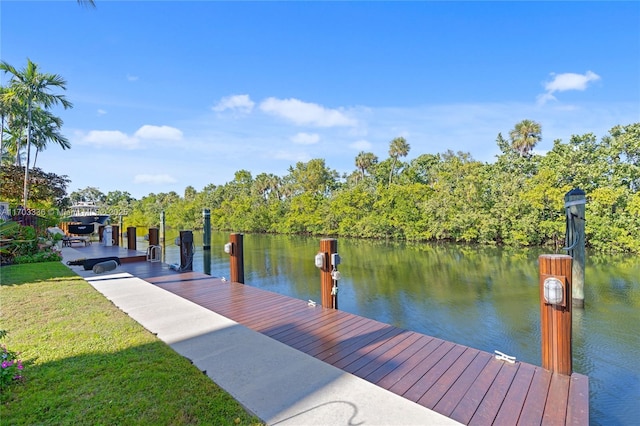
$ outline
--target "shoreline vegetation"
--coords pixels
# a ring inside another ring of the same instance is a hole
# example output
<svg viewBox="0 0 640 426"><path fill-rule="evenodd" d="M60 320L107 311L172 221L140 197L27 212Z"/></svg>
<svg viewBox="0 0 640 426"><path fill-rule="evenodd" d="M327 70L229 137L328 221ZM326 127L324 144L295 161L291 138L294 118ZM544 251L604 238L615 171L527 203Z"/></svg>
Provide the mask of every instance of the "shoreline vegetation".
<svg viewBox="0 0 640 426"><path fill-rule="evenodd" d="M4 342L12 351L19 352L25 365L23 371L24 380L7 385L0 395L3 424L175 424L261 425L260 420L250 414L236 401L187 360L116 307L60 262L5 266L1 268L2 328L8 330Z"/></svg>
<svg viewBox="0 0 640 426"><path fill-rule="evenodd" d="M340 176L326 165L322 158L291 166L284 177L263 173L254 176L247 170L236 171L234 180L223 185L207 185L200 191L189 185L182 196L174 192L153 194L134 200L125 192L116 191L105 195L92 188L72 194L72 198L92 194L108 206L130 212L124 218L124 226L155 227L159 225L161 212L165 213L166 227L176 229L202 229L202 211L209 208L212 229L223 231L385 239L414 242L455 242L490 245L563 247L566 224L564 197L572 189L579 188L586 192L586 245L596 251L640 253L640 123L615 127L599 142L593 134L572 137L569 142L555 141L553 149L543 155L534 153L533 148L540 135L539 124L526 120L516 125L508 140L499 135L496 142L502 152L492 164L475 161L469 153L447 151L441 154L424 154L406 163L399 159L409 153L409 145L402 137L391 140L388 158L381 162L373 153L361 152L355 159L356 170L352 174Z"/></svg>

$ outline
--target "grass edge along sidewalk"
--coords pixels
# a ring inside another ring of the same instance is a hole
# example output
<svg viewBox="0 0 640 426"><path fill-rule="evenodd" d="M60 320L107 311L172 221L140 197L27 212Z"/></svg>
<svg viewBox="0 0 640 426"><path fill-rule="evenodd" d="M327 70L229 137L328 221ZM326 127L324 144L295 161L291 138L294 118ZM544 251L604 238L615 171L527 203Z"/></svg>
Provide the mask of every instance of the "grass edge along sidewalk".
<svg viewBox="0 0 640 426"><path fill-rule="evenodd" d="M29 363L24 370L25 381L13 384L2 391L0 416L3 424L173 424L257 425L262 423L187 360L116 307L80 277L60 262L4 266L0 268L0 328L9 331L3 343Z"/></svg>

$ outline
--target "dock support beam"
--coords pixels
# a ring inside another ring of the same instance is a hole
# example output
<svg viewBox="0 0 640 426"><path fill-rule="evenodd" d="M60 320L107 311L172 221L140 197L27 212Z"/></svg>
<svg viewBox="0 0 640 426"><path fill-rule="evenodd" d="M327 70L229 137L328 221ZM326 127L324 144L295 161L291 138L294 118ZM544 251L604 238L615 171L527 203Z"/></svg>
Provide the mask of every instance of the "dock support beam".
<svg viewBox="0 0 640 426"><path fill-rule="evenodd" d="M203 209L203 250L211 250L211 231L210 210L208 209Z"/></svg>
<svg viewBox="0 0 640 426"><path fill-rule="evenodd" d="M243 233L232 233L230 236L230 241L226 247L225 245L225 250L230 256L230 281L244 284L244 273L243 238Z"/></svg>
<svg viewBox="0 0 640 426"><path fill-rule="evenodd" d="M130 250L136 250L137 248L136 233L136 227L128 227L127 230L127 248Z"/></svg>
<svg viewBox="0 0 640 426"><path fill-rule="evenodd" d="M572 301L573 307L580 308L584 308L584 282L585 260L585 211L586 197L584 191L576 188L568 192L565 196L565 207L567 219L565 241L565 249L573 260L572 274L573 278L572 287Z"/></svg>
<svg viewBox="0 0 640 426"><path fill-rule="evenodd" d="M539 255L539 275L541 322L542 368L564 375L572 375L572 258L567 255L552 255Z"/></svg>
<svg viewBox="0 0 640 426"><path fill-rule="evenodd" d="M333 254L337 253L337 240L329 238L320 240L320 254L323 254L323 262L320 268L321 272L321 305L326 308L338 309L338 294L333 294L334 280L332 274L332 266L331 259Z"/></svg>

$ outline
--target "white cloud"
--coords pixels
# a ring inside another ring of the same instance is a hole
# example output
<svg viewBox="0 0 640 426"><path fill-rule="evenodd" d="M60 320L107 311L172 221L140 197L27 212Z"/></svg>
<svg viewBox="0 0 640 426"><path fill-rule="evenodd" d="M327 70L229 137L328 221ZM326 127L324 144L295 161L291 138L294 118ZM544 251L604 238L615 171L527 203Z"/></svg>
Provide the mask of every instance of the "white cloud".
<svg viewBox="0 0 640 426"><path fill-rule="evenodd" d="M97 111L97 115L100 116L107 114L107 111L102 109L98 109Z"/></svg>
<svg viewBox="0 0 640 426"><path fill-rule="evenodd" d="M231 110L235 112L243 113L247 114L251 112L255 104L250 98L249 95L244 94L242 95L234 95L222 98L212 109L217 112L222 112L226 110Z"/></svg>
<svg viewBox="0 0 640 426"><path fill-rule="evenodd" d="M558 74L552 73L553 79L545 84L546 93L539 95L537 99L539 104L543 104L551 100L557 100L553 94L556 92L562 92L570 90L574 90L585 91L590 82L598 81L601 77L591 71L587 71L585 74L567 73Z"/></svg>
<svg viewBox="0 0 640 426"><path fill-rule="evenodd" d="M178 181L171 176L167 174L154 174L156 175L148 174L139 174L134 177L134 183L138 184L143 183L159 184L174 183Z"/></svg>
<svg viewBox="0 0 640 426"><path fill-rule="evenodd" d="M267 113L287 119L299 125L310 125L320 127L326 127L357 126L357 121L339 110L325 108L317 104L304 102L294 98L286 99L279 99L271 97L263 101L260 105L260 109Z"/></svg>
<svg viewBox="0 0 640 426"><path fill-rule="evenodd" d="M139 78L140 77L128 74L127 73L126 77L128 81L133 82L139 80Z"/></svg>
<svg viewBox="0 0 640 426"><path fill-rule="evenodd" d="M153 139L168 140L177 141L182 140L183 135L182 131L174 127L166 126L143 125L135 132L134 136L138 138L145 139Z"/></svg>
<svg viewBox="0 0 640 426"><path fill-rule="evenodd" d="M311 134L302 132L291 137L291 141L297 144L306 145L310 145L319 142L320 138L321 137L317 134L315 133Z"/></svg>
<svg viewBox="0 0 640 426"><path fill-rule="evenodd" d="M131 137L120 131L102 130L93 130L81 137L81 142L86 145L90 145L96 147L110 147L131 149L135 149L139 147L139 141L136 137Z"/></svg>
<svg viewBox="0 0 640 426"><path fill-rule="evenodd" d="M372 149L372 144L369 142L365 140L359 140L349 145L349 147L359 151L368 151Z"/></svg>

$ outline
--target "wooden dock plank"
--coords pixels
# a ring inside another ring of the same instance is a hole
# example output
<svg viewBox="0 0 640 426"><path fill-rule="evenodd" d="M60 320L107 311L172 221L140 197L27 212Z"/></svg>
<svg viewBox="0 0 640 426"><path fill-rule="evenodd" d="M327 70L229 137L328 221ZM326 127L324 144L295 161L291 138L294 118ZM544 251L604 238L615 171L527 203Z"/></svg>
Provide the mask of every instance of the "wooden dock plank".
<svg viewBox="0 0 640 426"><path fill-rule="evenodd" d="M326 352L330 352L334 354L337 352L336 346L348 342L356 336L361 334L365 334L369 331L375 329L371 323L358 317L353 317L332 323L330 328L323 330L319 330L315 332L317 337L313 339L313 335L297 348L302 351L308 354L316 357L321 353Z"/></svg>
<svg viewBox="0 0 640 426"><path fill-rule="evenodd" d="M571 384L569 390L569 395L567 415L566 424L573 425L583 425L589 423L589 384L588 377L583 375L574 373L571 377Z"/></svg>
<svg viewBox="0 0 640 426"><path fill-rule="evenodd" d="M432 338L421 348L413 354L409 356L406 360L395 369L386 374L383 378L376 382L379 386L389 390L407 375L412 373L413 369L417 367L423 359L427 358L430 354L443 344L446 342L436 338Z"/></svg>
<svg viewBox="0 0 640 426"><path fill-rule="evenodd" d="M385 353L401 345L410 337L411 333L406 331L401 331L401 332L380 343L379 345L358 359L343 367L343 370L359 376L358 371L363 370L363 375L366 375L369 371L373 371L382 364L383 360L379 360L380 357L384 357Z"/></svg>
<svg viewBox="0 0 640 426"><path fill-rule="evenodd" d="M519 364L512 365L503 361L497 361L505 363L498 374L481 403L468 424L472 426L475 425L483 425L492 424L497 415L519 367Z"/></svg>
<svg viewBox="0 0 640 426"><path fill-rule="evenodd" d="M471 387L474 382L492 357L493 356L485 352L479 352L463 373L447 391L440 401L435 405L434 409L439 412L449 417L453 411L464 397Z"/></svg>
<svg viewBox="0 0 640 426"><path fill-rule="evenodd" d="M433 385L421 398L416 401L420 404L427 407L433 409L463 373L470 366L473 361L480 353L477 349L467 348L456 361L442 374L438 377Z"/></svg>
<svg viewBox="0 0 640 426"><path fill-rule="evenodd" d="M400 395L404 396L407 391L413 386L435 365L449 352L457 345L450 342L445 341L434 350L424 358L407 374L389 388L389 390Z"/></svg>
<svg viewBox="0 0 640 426"><path fill-rule="evenodd" d="M495 419L494 424L499 425L507 425L516 423L519 418L536 369L532 365L524 364L520 364L515 377L504 399L501 409Z"/></svg>
<svg viewBox="0 0 640 426"><path fill-rule="evenodd" d="M409 333L408 337L397 344L387 349L383 352L375 359L375 363L370 363L361 367L357 370L352 373L375 383L376 380L373 374L378 371L382 370L379 374L386 374L385 371L394 370L401 361L401 355L407 353L411 354L414 353L422 347L425 343L419 342L423 336L417 333ZM415 346L414 350L409 349L411 346ZM387 369L382 369L383 366Z"/></svg>
<svg viewBox="0 0 640 426"><path fill-rule="evenodd" d="M385 377L395 371L400 372L406 369L408 364L405 364L409 359L412 356L420 350L424 348L429 342L433 340L434 337L422 335L415 333L417 340L410 345L398 352L397 355L393 355L395 351L390 351L389 354L394 356L379 366L379 368L363 378L373 383L377 383L380 387Z"/></svg>
<svg viewBox="0 0 640 426"><path fill-rule="evenodd" d="M566 421L567 405L569 394L568 389L569 391L570 376L568 376L557 374L553 374L552 376L542 421L545 424L550 424L558 419L562 419L563 423Z"/></svg>
<svg viewBox="0 0 640 426"><path fill-rule="evenodd" d="M492 357L475 380L472 385L451 414L450 418L464 424L468 424L487 394L493 382L503 366L503 362L498 361Z"/></svg>
<svg viewBox="0 0 640 426"><path fill-rule="evenodd" d="M316 357L330 364L335 365L342 360L365 345L374 340L382 338L387 334L393 331L396 328L379 323L375 322L370 324L368 328L362 330L361 335L354 335L349 339L340 342L326 350L315 354Z"/></svg>
<svg viewBox="0 0 640 426"><path fill-rule="evenodd" d="M366 339L362 340L359 335L356 340L361 344L349 346L350 353L331 364L337 367L343 369L352 363L363 357L368 357L368 354L387 341L404 332L405 331L394 327L388 327L385 333L380 333L374 332L368 334Z"/></svg>
<svg viewBox="0 0 640 426"><path fill-rule="evenodd" d="M404 397L416 402L420 403L421 398L431 389L439 378L443 376L444 373L450 369L453 365L467 349L466 347L459 345L454 345L451 350L430 368L421 378L421 380L415 382L403 395Z"/></svg>
<svg viewBox="0 0 640 426"><path fill-rule="evenodd" d="M542 422L542 418L544 411L552 374L548 371L540 367L536 367L532 380L520 417L518 421L518 425L540 425Z"/></svg>
<svg viewBox="0 0 640 426"><path fill-rule="evenodd" d="M159 263L139 262L122 265L122 269L160 287L335 366L432 409L464 424L561 424L565 422L578 425L588 425L588 378L580 375L557 376L539 367L521 363L513 365L497 360L490 354L436 338L405 330L345 312L310 306L306 302L253 287L224 281L194 272L175 272L161 267Z"/></svg>

